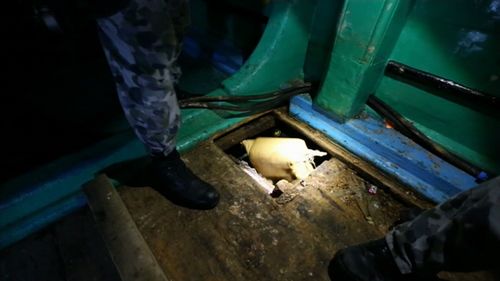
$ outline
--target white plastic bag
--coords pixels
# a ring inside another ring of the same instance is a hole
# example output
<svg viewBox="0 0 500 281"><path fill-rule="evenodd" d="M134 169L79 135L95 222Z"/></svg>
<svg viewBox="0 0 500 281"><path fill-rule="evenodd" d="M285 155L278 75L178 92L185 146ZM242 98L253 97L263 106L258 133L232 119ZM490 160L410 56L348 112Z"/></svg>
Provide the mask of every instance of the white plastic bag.
<svg viewBox="0 0 500 281"><path fill-rule="evenodd" d="M290 181L294 179L305 179L314 169L314 164L313 159L317 156L324 156L328 153L308 149L304 140L296 138L278 138L260 137L260 138L242 141L242 145L245 147L251 163L258 172L265 177L276 180L283 179Z"/></svg>

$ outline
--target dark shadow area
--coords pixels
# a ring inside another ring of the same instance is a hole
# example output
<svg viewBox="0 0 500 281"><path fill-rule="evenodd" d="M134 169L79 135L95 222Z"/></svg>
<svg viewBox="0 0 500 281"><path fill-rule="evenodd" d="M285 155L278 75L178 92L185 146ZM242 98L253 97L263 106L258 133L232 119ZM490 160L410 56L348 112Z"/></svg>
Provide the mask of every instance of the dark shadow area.
<svg viewBox="0 0 500 281"><path fill-rule="evenodd" d="M8 77L0 112L0 117L4 142L0 151L7 163L0 174L1 181L11 178L69 153L74 153L98 141L127 129L115 92L115 88L97 38L96 28L93 21L75 15L69 11L60 18L61 31L50 31L36 14L40 12L41 6L30 1L14 1L13 6L9 11L8 20L10 24L3 40L7 55L4 70ZM58 13L63 11L55 10L54 15Z"/></svg>
<svg viewBox="0 0 500 281"><path fill-rule="evenodd" d="M121 280L97 228L89 207L80 210L11 246L0 251L0 280L7 281L26 281L30 280L47 281L85 281L89 280L100 281L116 281Z"/></svg>
<svg viewBox="0 0 500 281"><path fill-rule="evenodd" d="M314 82L317 81L322 82L328 70L331 54L333 50L334 43L337 33L339 21L344 4L344 0L338 0L334 1L328 0L317 0L317 5L315 9L311 26L311 33L304 68L304 75L306 80Z"/></svg>
<svg viewBox="0 0 500 281"><path fill-rule="evenodd" d="M100 172L105 174L110 178L117 181L122 185L133 187L142 187L155 185L152 177L149 167L151 163L151 158L146 156L118 163L110 166Z"/></svg>

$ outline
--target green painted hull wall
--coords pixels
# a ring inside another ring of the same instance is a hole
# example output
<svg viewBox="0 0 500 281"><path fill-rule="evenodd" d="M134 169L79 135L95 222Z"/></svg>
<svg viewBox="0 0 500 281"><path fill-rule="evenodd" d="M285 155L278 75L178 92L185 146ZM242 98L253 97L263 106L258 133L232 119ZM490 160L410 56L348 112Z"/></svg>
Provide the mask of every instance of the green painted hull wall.
<svg viewBox="0 0 500 281"><path fill-rule="evenodd" d="M459 0L345 0L338 20L335 38L332 42L328 64L319 94L314 100L316 105L334 118L343 121L354 117L366 109L366 101L370 95L375 94L409 119L428 136L453 152L485 170L500 174L500 113L477 105L467 105L428 93L385 76L384 70L388 60L394 60L418 69L429 72L496 96L500 96L500 0L481 1Z"/></svg>
<svg viewBox="0 0 500 281"><path fill-rule="evenodd" d="M437 1L421 0L416 2L389 59L459 82L470 87L500 97L500 2L496 1L445 0ZM414 122L416 126L433 139L455 153L467 159L478 166L500 173L500 114L479 108L471 108L417 89L385 76L376 92L377 95L405 116Z"/></svg>
<svg viewBox="0 0 500 281"><path fill-rule="evenodd" d="M226 80L222 81L219 88L208 94L213 96L228 95L242 95L273 91L287 85L297 79L303 79L303 66L305 62L314 7L309 0L296 0L292 1L279 1L271 5L270 9L271 13L265 30L259 43L249 58L240 70ZM217 132L229 127L242 120L242 117L236 117L232 113L207 110L189 110L182 111L182 125L178 137L180 150L188 149ZM203 82L203 76L198 79Z"/></svg>

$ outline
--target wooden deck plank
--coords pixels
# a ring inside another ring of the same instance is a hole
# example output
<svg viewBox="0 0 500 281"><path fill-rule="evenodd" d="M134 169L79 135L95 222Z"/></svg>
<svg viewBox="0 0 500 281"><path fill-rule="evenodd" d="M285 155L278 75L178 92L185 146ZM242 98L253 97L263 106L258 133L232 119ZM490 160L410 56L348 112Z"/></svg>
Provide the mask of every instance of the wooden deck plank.
<svg viewBox="0 0 500 281"><path fill-rule="evenodd" d="M104 241L121 279L125 281L167 281L164 271L160 268L150 249L135 224L123 202L109 179L105 175L100 175L84 187L84 190L88 200L89 205L95 220L101 232Z"/></svg>
<svg viewBox="0 0 500 281"><path fill-rule="evenodd" d="M85 208L72 214L42 230L5 249L0 252L0 280L5 281L115 281L120 280L115 268L105 248L89 209Z"/></svg>
<svg viewBox="0 0 500 281"><path fill-rule="evenodd" d="M24 240L0 251L0 280L11 281L28 281L41 280L46 281L50 280L57 281L65 281L64 270L64 265L60 259L56 243L54 237L50 231L43 231L31 236Z"/></svg>
<svg viewBox="0 0 500 281"><path fill-rule="evenodd" d="M103 280L110 281L119 281L120 278L107 251L103 240L99 233L96 225L91 213L90 209L86 208L84 210L75 213L53 226L54 240L57 244L63 265L64 263L65 281L99 281Z"/></svg>

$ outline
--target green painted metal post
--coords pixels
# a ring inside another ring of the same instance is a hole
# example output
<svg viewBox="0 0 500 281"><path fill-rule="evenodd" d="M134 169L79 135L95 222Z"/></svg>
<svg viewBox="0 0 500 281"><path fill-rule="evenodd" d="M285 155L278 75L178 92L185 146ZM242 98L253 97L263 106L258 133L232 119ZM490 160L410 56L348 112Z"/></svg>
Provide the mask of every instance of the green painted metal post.
<svg viewBox="0 0 500 281"><path fill-rule="evenodd" d="M382 77L387 59L398 38L404 24L413 5L413 1L403 0L347 0L344 4L339 23L337 33L330 59L330 64L319 94L314 103L340 121L353 117L363 109L369 95L373 93Z"/></svg>

